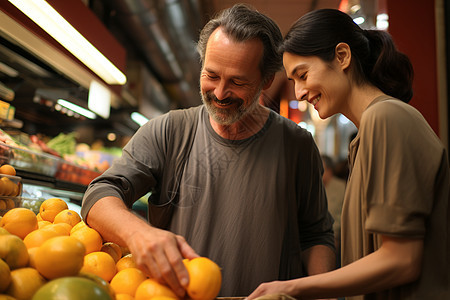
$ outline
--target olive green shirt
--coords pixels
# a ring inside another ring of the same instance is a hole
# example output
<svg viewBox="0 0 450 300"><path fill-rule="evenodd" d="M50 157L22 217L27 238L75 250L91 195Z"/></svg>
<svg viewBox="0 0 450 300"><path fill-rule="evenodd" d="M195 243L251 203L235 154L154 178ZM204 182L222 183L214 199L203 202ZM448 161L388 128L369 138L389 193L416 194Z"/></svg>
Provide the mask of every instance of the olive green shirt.
<svg viewBox="0 0 450 300"><path fill-rule="evenodd" d="M420 113L413 107L396 99L385 97L379 97L373 101L363 113L358 134L350 144L349 155L350 174L344 202L341 222L342 226L342 264L347 265L379 249L381 245L381 235L397 237L424 239L424 247L422 271L419 279L415 282L370 295L354 297L350 299L418 299L450 299L450 240L449 174L448 155L439 139Z"/></svg>

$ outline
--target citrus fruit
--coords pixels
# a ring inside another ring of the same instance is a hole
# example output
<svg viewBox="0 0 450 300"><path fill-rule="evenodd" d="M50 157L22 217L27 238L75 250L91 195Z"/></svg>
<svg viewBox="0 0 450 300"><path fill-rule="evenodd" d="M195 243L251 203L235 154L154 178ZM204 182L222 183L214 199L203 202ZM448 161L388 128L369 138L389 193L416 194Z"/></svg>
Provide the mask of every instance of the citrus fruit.
<svg viewBox="0 0 450 300"><path fill-rule="evenodd" d="M36 217L39 223L39 221L44 221L41 216L39 212L38 214L37 212Z"/></svg>
<svg viewBox="0 0 450 300"><path fill-rule="evenodd" d="M79 214L73 210L67 209L65 209L57 214L54 219L53 223L66 223L70 225L72 227L81 221L81 218Z"/></svg>
<svg viewBox="0 0 450 300"><path fill-rule="evenodd" d="M106 291L108 292L108 293L111 297L113 300L115 297L115 293L111 286L107 281L96 275L91 273L80 272L77 276L89 279L95 282L96 283Z"/></svg>
<svg viewBox="0 0 450 300"><path fill-rule="evenodd" d="M122 253L121 248L120 246L112 242L107 242L103 244L100 250L101 251L105 252L111 255L115 261L115 263L122 257Z"/></svg>
<svg viewBox="0 0 450 300"><path fill-rule="evenodd" d="M177 299L179 298L175 298L168 296L155 296L149 299L154 300L172 300Z"/></svg>
<svg viewBox="0 0 450 300"><path fill-rule="evenodd" d="M101 251L95 251L85 255L84 260L83 266L80 272L90 273L94 274L109 282L113 278L116 273L116 267L114 259L108 253Z"/></svg>
<svg viewBox="0 0 450 300"><path fill-rule="evenodd" d="M46 240L38 249L35 256L35 262L36 268L45 278L50 279L66 276L72 276L78 274L82 267L84 261L85 247L79 240L69 236L58 236Z"/></svg>
<svg viewBox="0 0 450 300"><path fill-rule="evenodd" d="M103 244L103 240L100 234L94 229L86 226L87 227L82 227L75 231L70 234L70 236L75 238L82 242L84 244L86 252L85 254L92 253L90 252L100 251L101 248Z"/></svg>
<svg viewBox="0 0 450 300"><path fill-rule="evenodd" d="M5 213L5 214L0 221L0 226L6 229L10 233L18 236L22 239L29 233L34 230L38 229L38 222L36 216L33 211L26 208L14 208Z"/></svg>
<svg viewBox="0 0 450 300"><path fill-rule="evenodd" d="M51 222L47 221L42 221L44 220L40 221L38 219L38 228L40 229L48 225L52 224Z"/></svg>
<svg viewBox="0 0 450 300"><path fill-rule="evenodd" d="M66 209L68 209L68 207L67 203L63 200L59 198L50 198L43 201L40 207L39 213L42 219L51 222L53 222L56 215L60 212Z"/></svg>
<svg viewBox="0 0 450 300"><path fill-rule="evenodd" d="M39 247L31 247L33 248L28 248L29 261L28 265L29 267L36 268L36 264L35 262L36 258L36 254Z"/></svg>
<svg viewBox="0 0 450 300"><path fill-rule="evenodd" d="M208 258L204 257L198 257L190 260L184 259L183 261L189 274L189 283L186 290L191 299L198 300L211 300L215 298L218 294L220 290L221 286L222 279L221 270L219 266L213 261Z"/></svg>
<svg viewBox="0 0 450 300"><path fill-rule="evenodd" d="M140 269L134 268L127 268L120 271L114 276L110 282L112 288L116 294L127 294L134 297L138 287L143 281L147 279L145 275Z"/></svg>
<svg viewBox="0 0 450 300"><path fill-rule="evenodd" d="M2 177L0 180L2 182L3 188L3 195L6 196L14 196L18 189L18 186L12 180L7 177Z"/></svg>
<svg viewBox="0 0 450 300"><path fill-rule="evenodd" d="M13 199L11 198L7 198L3 200L6 202L6 210L11 210L9 209L15 208L15 203Z"/></svg>
<svg viewBox="0 0 450 300"><path fill-rule="evenodd" d="M116 294L116 300L132 300L136 299L134 297L127 294Z"/></svg>
<svg viewBox="0 0 450 300"><path fill-rule="evenodd" d="M10 233L4 228L0 227L0 235L9 235Z"/></svg>
<svg viewBox="0 0 450 300"><path fill-rule="evenodd" d="M135 295L135 299L138 300L144 300L149 299L156 296L166 296L168 297L177 299L177 297L173 291L168 287L160 283L155 280L150 278L145 280L137 287Z"/></svg>
<svg viewBox="0 0 450 300"><path fill-rule="evenodd" d="M109 300L114 299L102 287L93 281L83 277L70 276L66 277L58 278L48 282L39 289L33 296L32 300L46 300L53 299L76 300Z"/></svg>
<svg viewBox="0 0 450 300"><path fill-rule="evenodd" d="M14 167L8 164L5 164L0 167L0 174L2 174L14 176L16 175L16 171Z"/></svg>
<svg viewBox="0 0 450 300"><path fill-rule="evenodd" d="M17 300L17 299L11 296L3 294L0 294L0 300Z"/></svg>
<svg viewBox="0 0 450 300"><path fill-rule="evenodd" d="M0 259L2 259L8 264L11 269L21 268L27 266L29 259L28 252L26 247L22 239L15 235L9 234L7 235L0 235Z"/></svg>
<svg viewBox="0 0 450 300"><path fill-rule="evenodd" d="M4 200L0 199L0 211L5 210L6 210L6 202Z"/></svg>
<svg viewBox="0 0 450 300"><path fill-rule="evenodd" d="M44 228L45 230L52 231L56 232L58 235L64 235L68 236L70 235L70 231L72 227L69 224L65 223L53 223L49 226Z"/></svg>
<svg viewBox="0 0 450 300"><path fill-rule="evenodd" d="M11 281L11 271L7 263L0 259L0 293L4 292L9 285Z"/></svg>
<svg viewBox="0 0 450 300"><path fill-rule="evenodd" d="M45 241L53 237L59 236L60 234L56 233L58 232L52 230L48 230L48 227L43 227L45 228L38 229L31 232L25 237L23 241L28 249L42 245Z"/></svg>
<svg viewBox="0 0 450 300"><path fill-rule="evenodd" d="M7 294L17 299L31 299L34 293L42 286L47 282L38 271L34 268L26 267L27 268L22 268L11 271L11 282L6 291Z"/></svg>
<svg viewBox="0 0 450 300"><path fill-rule="evenodd" d="M81 228L88 227L89 227L84 221L80 221L80 222L73 226L70 233L71 234L77 230Z"/></svg>
<svg viewBox="0 0 450 300"><path fill-rule="evenodd" d="M126 268L128 268L132 267L137 268L137 265L132 255L133 254L128 254L124 256L117 261L116 266L118 272Z"/></svg>

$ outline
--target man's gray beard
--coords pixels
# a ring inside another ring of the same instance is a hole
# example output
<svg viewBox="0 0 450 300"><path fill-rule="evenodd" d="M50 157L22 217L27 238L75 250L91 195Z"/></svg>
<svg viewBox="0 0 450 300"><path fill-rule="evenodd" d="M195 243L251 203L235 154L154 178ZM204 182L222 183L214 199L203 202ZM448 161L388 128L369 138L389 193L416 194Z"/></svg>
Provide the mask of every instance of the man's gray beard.
<svg viewBox="0 0 450 300"><path fill-rule="evenodd" d="M204 104L209 114L213 119L213 120L221 125L229 126L237 122L242 119L249 113L256 109L259 104L259 98L263 89L259 89L259 91L255 95L248 107L246 107L242 104L235 109L231 111L228 109L222 109L217 107L211 103L213 100L210 103L206 98L206 94L200 92L203 104Z"/></svg>

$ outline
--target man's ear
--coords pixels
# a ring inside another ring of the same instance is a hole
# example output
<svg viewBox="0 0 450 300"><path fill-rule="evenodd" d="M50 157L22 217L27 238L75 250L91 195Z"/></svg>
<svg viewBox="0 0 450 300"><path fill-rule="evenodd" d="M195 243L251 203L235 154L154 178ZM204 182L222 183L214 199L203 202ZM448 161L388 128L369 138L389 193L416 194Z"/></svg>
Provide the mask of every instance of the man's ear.
<svg viewBox="0 0 450 300"><path fill-rule="evenodd" d="M343 70L347 69L350 65L351 59L351 50L348 44L346 43L340 42L342 43L337 44L335 50L335 57L337 61L342 69Z"/></svg>
<svg viewBox="0 0 450 300"><path fill-rule="evenodd" d="M273 82L274 80L275 74L271 76L264 85L263 88L263 90L265 90L269 88Z"/></svg>

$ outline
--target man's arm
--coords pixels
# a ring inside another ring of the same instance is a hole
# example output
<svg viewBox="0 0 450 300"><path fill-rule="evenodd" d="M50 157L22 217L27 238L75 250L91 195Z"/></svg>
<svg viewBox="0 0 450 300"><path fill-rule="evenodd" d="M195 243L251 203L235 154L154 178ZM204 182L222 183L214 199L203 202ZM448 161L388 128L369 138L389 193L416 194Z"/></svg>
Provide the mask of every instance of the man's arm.
<svg viewBox="0 0 450 300"><path fill-rule="evenodd" d="M160 281L165 282L173 289L175 293L181 297L184 296L185 290L189 280L188 273L182 262L183 258L193 258L198 256L182 237L174 234L168 231L161 230L154 227L128 209L125 205L122 200L116 197L104 197L96 202L89 211L86 220L87 224L98 231L106 241L114 242L120 245L126 245L130 250L139 268L152 277Z"/></svg>
<svg viewBox="0 0 450 300"><path fill-rule="evenodd" d="M336 266L336 255L333 249L327 246L323 245L317 245L309 248L305 250L302 254L302 260L307 272L308 276L327 272L333 270Z"/></svg>

